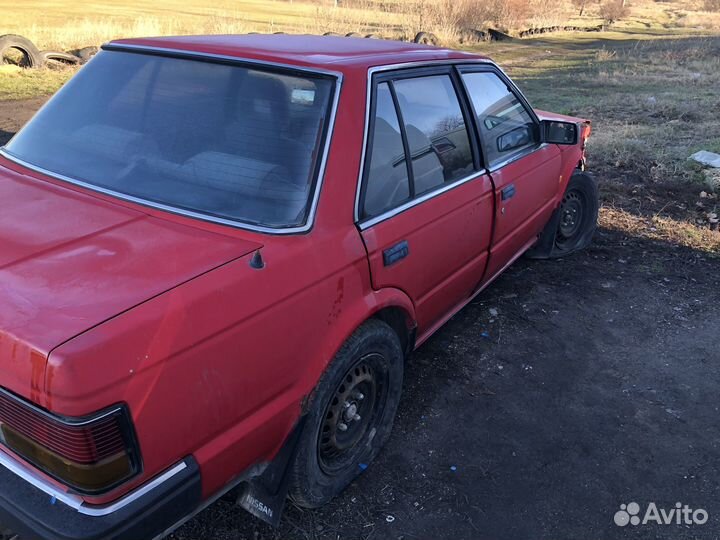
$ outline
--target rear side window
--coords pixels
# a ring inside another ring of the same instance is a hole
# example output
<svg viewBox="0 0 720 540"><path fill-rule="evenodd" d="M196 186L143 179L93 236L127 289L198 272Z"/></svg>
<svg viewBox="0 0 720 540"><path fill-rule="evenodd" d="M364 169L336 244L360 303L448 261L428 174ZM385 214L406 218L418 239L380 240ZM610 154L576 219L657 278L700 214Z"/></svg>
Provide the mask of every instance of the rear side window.
<svg viewBox="0 0 720 540"><path fill-rule="evenodd" d="M411 154L415 194L419 195L436 188L447 182L452 182L467 176L472 173L474 167L469 137L458 99L449 75L439 75L419 78L400 80L394 83Z"/></svg>
<svg viewBox="0 0 720 540"><path fill-rule="evenodd" d="M377 87L374 105L374 121L370 143L371 151L367 161L360 217L365 218L376 216L394 208L418 196L468 176L474 172L473 155L464 117L452 81L448 75L442 74L380 83Z"/></svg>
<svg viewBox="0 0 720 540"><path fill-rule="evenodd" d="M489 72L465 73L463 78L477 115L483 148L490 167L497 165L506 159L538 144L539 140L538 131L532 118L524 106L497 74Z"/></svg>
<svg viewBox="0 0 720 540"><path fill-rule="evenodd" d="M397 114L388 83L382 83L377 88L374 125L372 136L372 150L370 158L364 196L364 217L378 215L408 200L410 195L409 182L402 137Z"/></svg>

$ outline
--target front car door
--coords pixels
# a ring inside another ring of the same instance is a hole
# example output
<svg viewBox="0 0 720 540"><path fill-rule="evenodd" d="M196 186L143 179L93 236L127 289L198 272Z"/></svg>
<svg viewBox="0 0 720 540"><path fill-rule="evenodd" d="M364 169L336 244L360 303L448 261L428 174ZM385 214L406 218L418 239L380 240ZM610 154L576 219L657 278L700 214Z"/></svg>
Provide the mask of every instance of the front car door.
<svg viewBox="0 0 720 540"><path fill-rule="evenodd" d="M477 123L483 153L495 187L496 218L489 263L485 278L485 282L492 279L533 244L552 214L558 190L561 184L561 162L560 151L557 146L541 143L539 120L519 91L494 65L461 67L461 78L467 91Z"/></svg>
<svg viewBox="0 0 720 540"><path fill-rule="evenodd" d="M471 113L461 97L462 87L457 73L450 67L377 74L373 77L365 164L357 200L357 220L369 257L373 288L393 287L403 290L414 302L417 317L419 342L428 335L471 295L482 277L487 263L493 219L493 192L491 180L482 167L478 147L471 133Z"/></svg>

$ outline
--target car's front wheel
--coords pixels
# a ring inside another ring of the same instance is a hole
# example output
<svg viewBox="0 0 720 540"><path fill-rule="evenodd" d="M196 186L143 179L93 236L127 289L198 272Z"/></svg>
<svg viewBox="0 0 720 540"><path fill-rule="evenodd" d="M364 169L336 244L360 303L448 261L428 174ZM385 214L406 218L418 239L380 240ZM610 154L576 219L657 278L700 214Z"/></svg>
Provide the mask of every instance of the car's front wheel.
<svg viewBox="0 0 720 540"><path fill-rule="evenodd" d="M556 212L541 234L537 243L527 254L530 258L555 258L564 256L589 246L596 228L599 208L599 200L597 184L590 174L578 170L572 176L569 182L560 205Z"/></svg>
<svg viewBox="0 0 720 540"><path fill-rule="evenodd" d="M346 487L376 456L389 437L401 393L403 373L403 352L397 335L384 321L368 320L344 344L322 377L313 395L294 463L290 472L290 496L298 506L313 508L325 504Z"/></svg>

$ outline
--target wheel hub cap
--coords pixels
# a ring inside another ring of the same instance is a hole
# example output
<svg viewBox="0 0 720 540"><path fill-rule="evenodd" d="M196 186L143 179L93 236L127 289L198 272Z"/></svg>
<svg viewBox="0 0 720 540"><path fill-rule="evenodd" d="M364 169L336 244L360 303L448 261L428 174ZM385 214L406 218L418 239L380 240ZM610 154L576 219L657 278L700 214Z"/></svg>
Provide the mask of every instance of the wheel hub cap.
<svg viewBox="0 0 720 540"><path fill-rule="evenodd" d="M372 421L375 408L378 389L374 370L368 362L360 360L346 375L336 390L328 408L319 435L319 460L325 469L336 469L342 461L345 454L349 452L363 437Z"/></svg>
<svg viewBox="0 0 720 540"><path fill-rule="evenodd" d="M558 232L559 239L567 239L571 238L578 233L582 223L583 213L583 205L580 197L576 192L572 191L564 196L560 209L561 214Z"/></svg>

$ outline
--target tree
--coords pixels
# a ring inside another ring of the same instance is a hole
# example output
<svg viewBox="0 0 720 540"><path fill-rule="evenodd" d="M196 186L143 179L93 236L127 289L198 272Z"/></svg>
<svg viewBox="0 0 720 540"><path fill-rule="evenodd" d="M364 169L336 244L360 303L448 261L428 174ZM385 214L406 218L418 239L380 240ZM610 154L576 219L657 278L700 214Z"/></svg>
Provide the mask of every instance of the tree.
<svg viewBox="0 0 720 540"><path fill-rule="evenodd" d="M579 16L582 17L584 13L584 11L586 7L589 2L589 0L572 0L572 4L577 8L579 9Z"/></svg>
<svg viewBox="0 0 720 540"><path fill-rule="evenodd" d="M609 0L600 7L600 15L608 25L611 25L622 18L626 17L629 13L629 9L625 4L625 0Z"/></svg>

